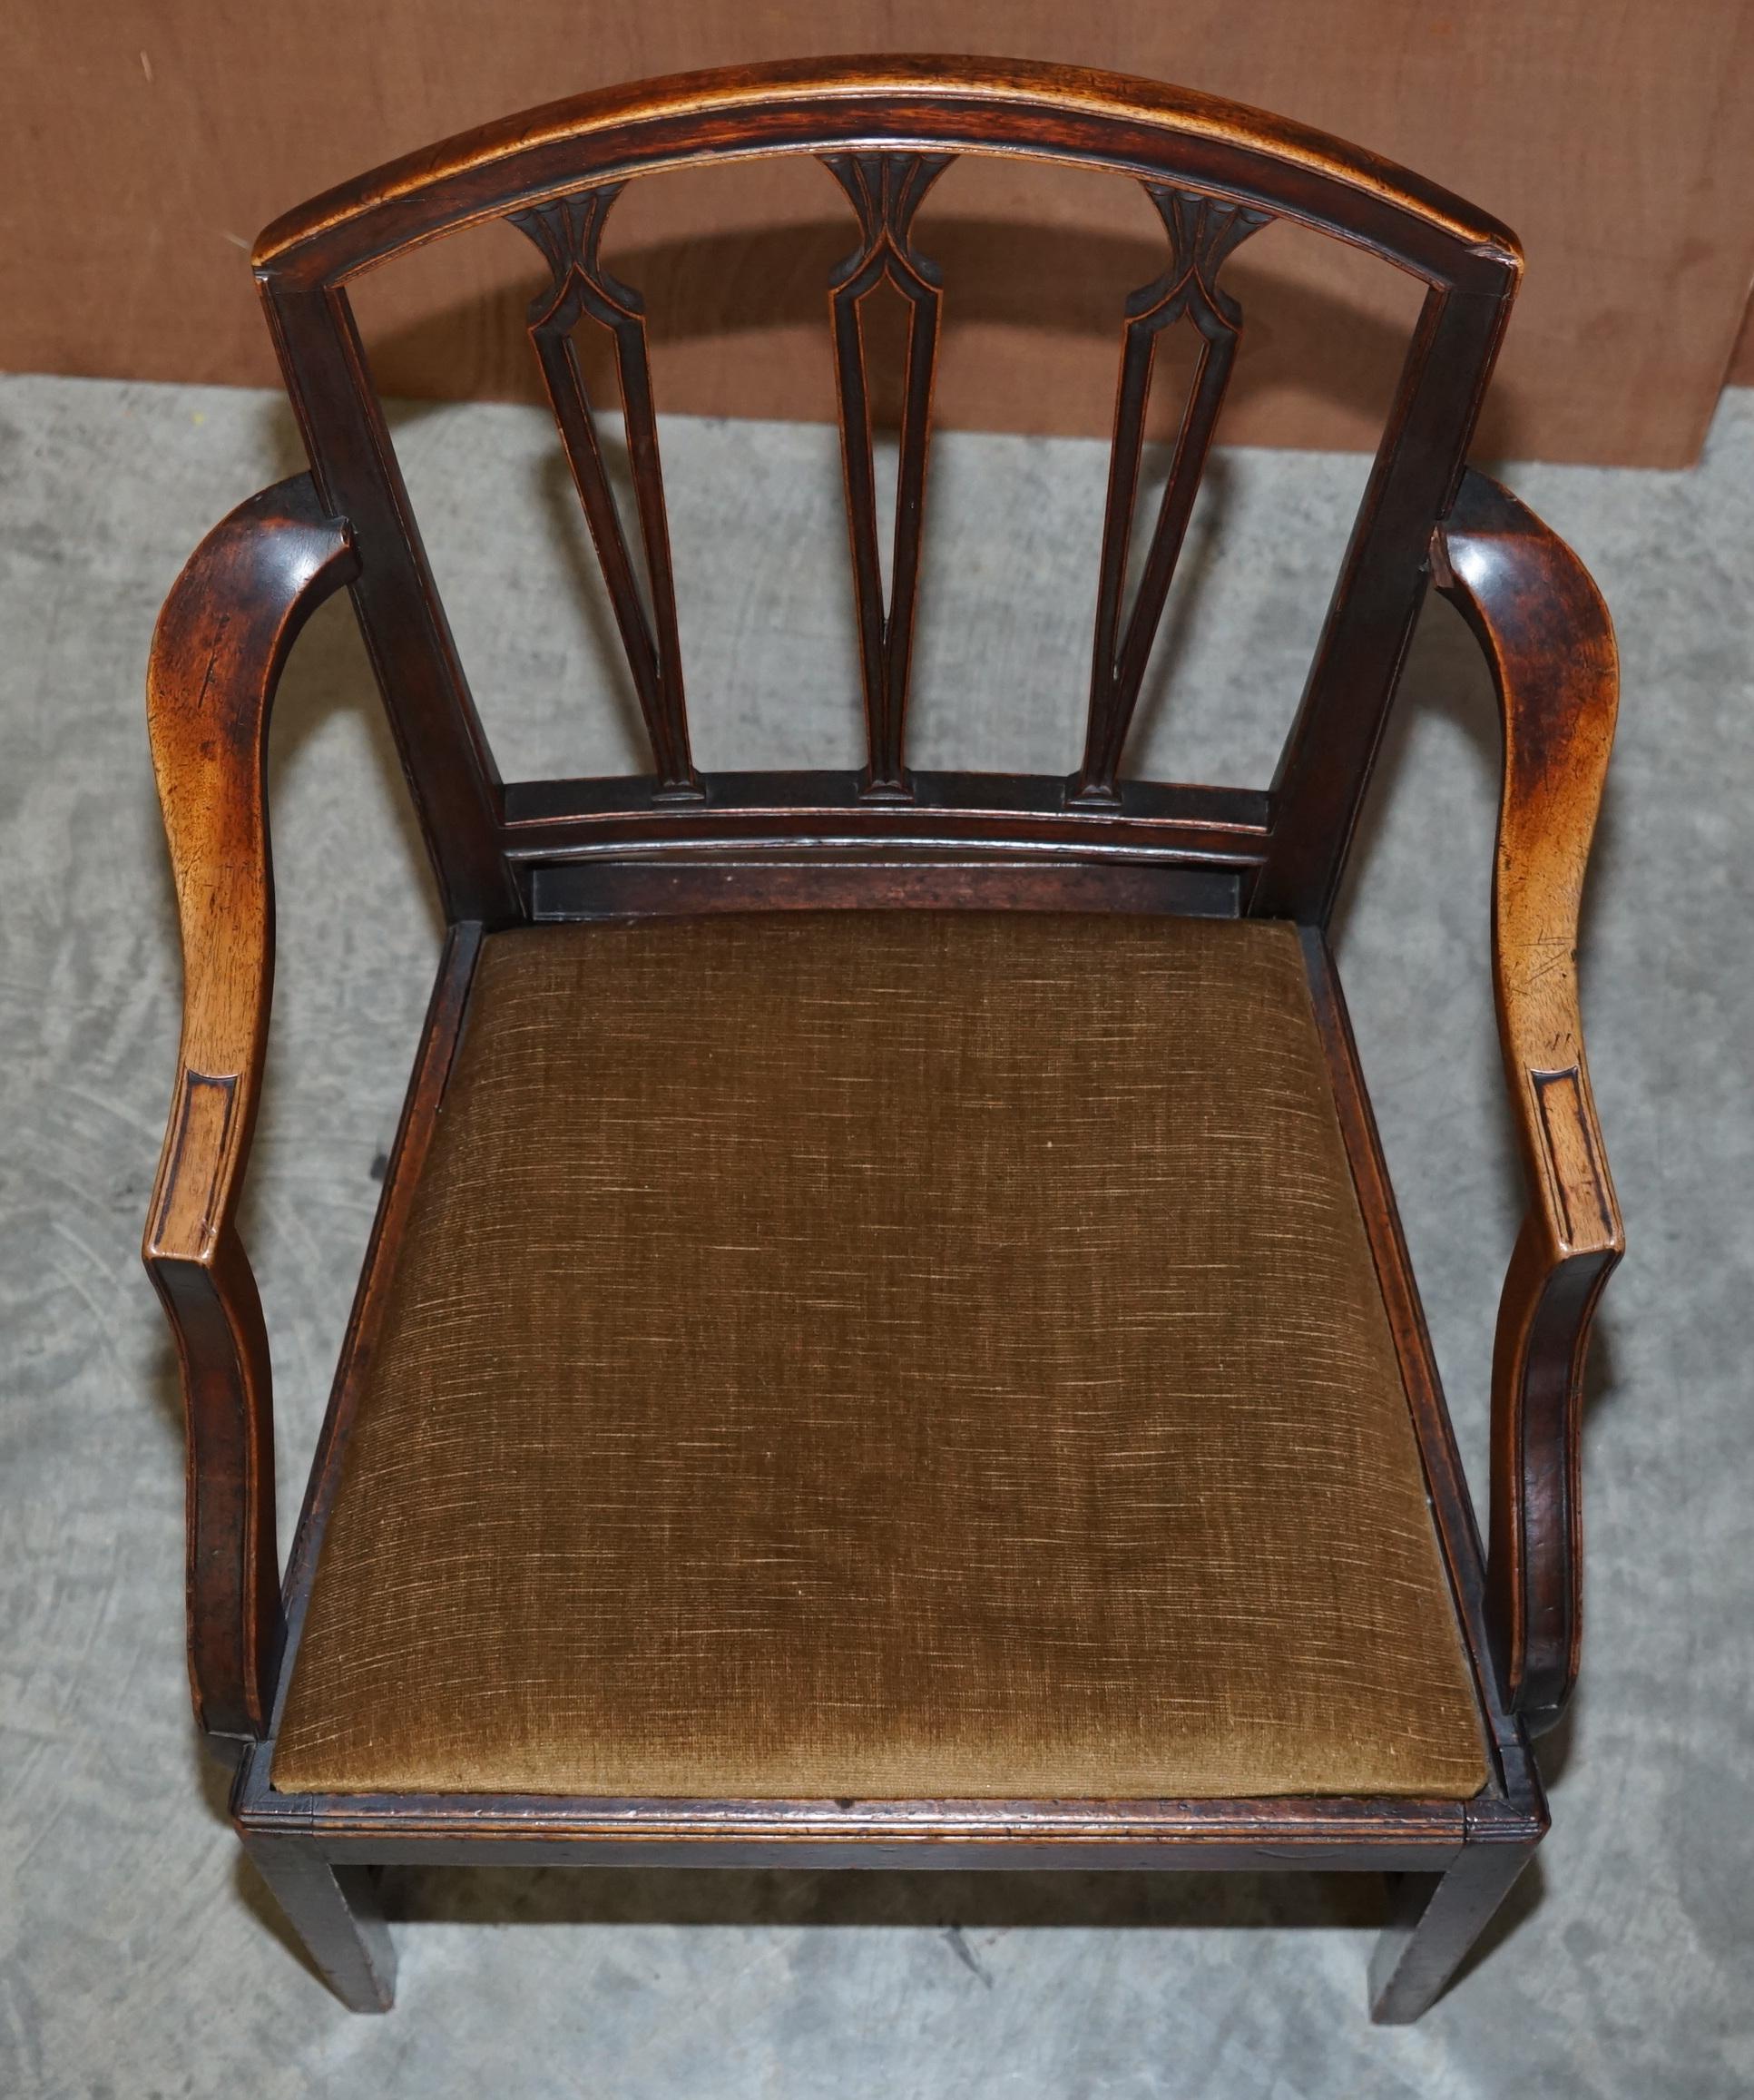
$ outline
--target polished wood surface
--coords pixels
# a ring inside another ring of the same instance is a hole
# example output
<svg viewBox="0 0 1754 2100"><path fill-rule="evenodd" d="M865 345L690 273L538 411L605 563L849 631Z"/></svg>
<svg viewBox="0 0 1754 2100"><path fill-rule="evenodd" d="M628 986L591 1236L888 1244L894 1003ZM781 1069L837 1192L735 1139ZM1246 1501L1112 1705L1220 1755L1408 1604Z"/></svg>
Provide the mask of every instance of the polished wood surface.
<svg viewBox="0 0 1754 2100"><path fill-rule="evenodd" d="M665 0L594 14L586 37L566 0L525 0L513 24L491 0L313 0L295 11L217 8L191 0L93 0L72 13L19 8L0 91L0 362L12 368L272 385L246 267L250 237L277 211L386 158L558 94L678 70L856 50L991 50L1173 79L1368 142L1492 207L1524 235L1534 270L1486 420L1483 454L1681 466L1697 455L1754 271L1754 12L1745 0L1666 10L1631 0L1484 0L1470 9L1410 9L1395 0L1338 0L1318 9L1241 0L1220 9L1169 0L1078 10L1040 0L847 0L829 9L796 1ZM1150 211L1115 211L1091 183L1047 182L1000 160L964 166L926 208L928 247L946 270L948 306L937 400L944 427L1107 431L1112 403L1101 353L1122 297L1152 273ZM813 170L745 171L730 185L677 182L635 201L611 260L646 294L668 403L695 412L833 418L833 371L821 355L814 271L843 252L831 186ZM1395 370L1397 289L1345 253L1276 231L1239 259L1231 288L1260 324L1231 387L1225 437L1242 442L1368 448ZM484 237L387 273L362 302L380 378L390 395L543 398L523 340L524 312L538 275L516 236Z"/></svg>
<svg viewBox="0 0 1754 2100"><path fill-rule="evenodd" d="M1551 1726L1562 1714L1577 1674L1582 1621L1581 1417L1584 1362L1595 1302L1625 1243L1591 1089L1578 996L1576 952L1583 880L1612 741L1618 698L1618 662L1612 623L1599 593L1573 553L1505 489L1471 472L1433 543L1437 581L1481 640L1492 670L1504 731L1504 777L1494 881L1494 964L1501 1042L1529 1189L1529 1208L1504 1289L1494 1366L1490 1582L1495 1641L1512 1702L1534 1731Z"/></svg>
<svg viewBox="0 0 1754 2100"><path fill-rule="evenodd" d="M1237 302L1219 289L1218 275L1229 255L1247 238L1272 221L1269 214L1150 182L1146 189L1169 236L1172 258L1162 274L1127 300L1103 529L1087 737L1073 800L1112 805L1121 757L1210 449L1241 331L1242 313ZM1162 333L1183 320L1195 331L1200 344L1142 573L1130 607L1122 608L1152 380Z"/></svg>
<svg viewBox="0 0 1754 2100"><path fill-rule="evenodd" d="M1132 79L1009 62L859 61L691 76L564 102L482 130L360 178L279 220L256 249L265 298L318 482L329 506L348 517L362 554L355 596L452 914L496 925L530 910L534 868L513 871L506 819L523 806L501 789L434 585L381 410L359 357L348 287L387 257L496 213L537 229L552 263L564 256L557 315L589 286L597 231L622 185L652 171L739 158L814 153L836 171L859 223L860 244L826 288L842 400L844 459L868 727L862 817L827 819L828 836L946 836L921 819L904 747L914 577L918 558L937 293L908 226L949 152L1001 152L1076 162L1163 191L1164 319L1186 311L1209 350L1243 325L1235 302L1217 303L1216 270L1242 234L1285 217L1375 253L1427 289L1259 841L1171 832L1117 785L1137 677L1153 642L1209 436L1223 358L1201 358L1183 415L1179 469L1169 482L1117 664L1124 554L1121 496L1137 483L1139 326L1152 305L1122 328L1114 469L1099 599L1085 763L1070 796L1057 783L957 779L957 825L1034 800L1055 845L1126 835L1091 825L1093 808L1112 809L1134 829L1127 847L1160 850L1183 866L1238 849L1260 864L1250 908L1325 918L1343 865L1404 652L1426 587L1430 535L1457 478L1520 274L1514 237L1490 218L1408 172L1269 115ZM601 465L593 407L545 318L534 325L648 726L657 791L630 811L625 782L582 783L573 814L612 819L636 848L735 836L742 846L825 835L823 813L844 800L835 782L750 783L733 788L680 770L688 746L671 608L661 482L642 339L621 285L613 313L625 375L633 375L637 502L658 630L649 633ZM867 351L857 318L881 283L897 286L909 309L889 575L879 560Z"/></svg>
<svg viewBox="0 0 1754 2100"><path fill-rule="evenodd" d="M554 276L551 290L533 302L529 332L603 571L642 710L661 791L692 798L699 790L689 746L673 575L642 299L605 270L600 251L604 221L622 186L610 183L510 217L541 250ZM649 619L597 433L573 332L587 316L612 337L627 452L634 485L644 570L653 605Z"/></svg>
<svg viewBox="0 0 1754 2100"><path fill-rule="evenodd" d="M265 1727L281 1636L268 1345L256 1286L235 1222L265 1054L272 976L273 922L265 776L269 713L282 663L309 613L358 567L347 526L324 514L308 476L255 496L213 530L189 563L160 616L149 667L148 702L152 753L178 900L185 976L178 1080L147 1225L143 1256L173 1330L181 1369L189 1437L187 1593L191 1681L201 1725L213 1735L257 1737Z"/></svg>
<svg viewBox="0 0 1754 2100"><path fill-rule="evenodd" d="M1461 1953L1472 1946L1528 1862L1527 1847L1516 1842L1476 1838L1443 1873L1388 1872L1388 1918L1371 1960L1368 1985L1372 2017L1381 2025L1406 2025L1416 2020L1444 1989Z"/></svg>
<svg viewBox="0 0 1754 2100"><path fill-rule="evenodd" d="M367 177L279 221L259 246L264 297L313 472L245 505L198 553L168 605L152 663L152 728L184 914L189 1031L147 1251L178 1330L191 1428L191 1654L204 1724L250 1739L234 1804L240 1826L348 2003L381 2007L387 1988L369 1889L339 1870L400 1859L1177 1866L1308 1866L1405 1873L1377 1978L1382 2017L1410 2018L1439 1990L1547 1822L1528 1734L1558 1712L1576 1663L1577 1386L1594 1297L1621 1242L1583 1055L1573 963L1578 896L1613 721L1613 645L1599 600L1568 549L1465 460L1520 270L1506 231L1403 171L1277 120L1140 82L1011 64L882 63L661 82L534 112ZM276 1652L267 1362L230 1213L260 1064L272 949L261 742L279 662L305 609L348 581L451 929L284 1588L289 1644L295 1646L352 1416L486 929L548 920L726 909L958 907L1275 916L1294 920L1479 1703L1493 1778L1475 1801L781 1802L279 1795L273 1787L272 1712L288 1674ZM1114 450L1098 583L1083 763L1072 778L916 772L906 764L907 616L930 437L936 282L912 228L922 197L958 153L1073 159L1144 188L1161 232L1157 271L1116 325ZM857 244L822 272L819 326L839 368L848 525L866 696L867 761L856 772L700 773L691 761L641 289L603 268L600 233L624 185L653 169L771 155L817 155L839 182ZM1506 727L1494 949L1508 1076L1531 1176L1531 1208L1501 1314L1489 1553L1480 1548L1325 930L1413 627L1432 578L1459 602L1491 658ZM1270 789L1140 781L1124 770L1135 670L1151 648L1243 308L1218 281L1229 251L1286 217L1392 261L1424 283L1423 307L1296 721ZM495 215L516 220L550 266L528 331L601 562L648 733L652 770L639 778L503 783L480 727L360 354L348 285L384 255ZM1129 606L1124 592L1144 388L1157 333L1187 320L1200 338L1176 457ZM880 292L907 307L887 575L870 420L873 351L860 307ZM612 336L634 459L633 531L603 470L594 393L570 345L586 321Z"/></svg>
<svg viewBox="0 0 1754 2100"><path fill-rule="evenodd" d="M283 1841L270 1835L250 1833L245 1850L322 1976L345 2004L362 2011L387 2011L393 2003L397 1967L394 1947L378 1902L376 1878L368 1867L333 1863L310 1846Z"/></svg>
<svg viewBox="0 0 1754 2100"><path fill-rule="evenodd" d="M911 231L916 211L952 156L891 153L834 153L824 158L859 217L860 244L835 274L830 299L842 450L869 758L862 790L869 797L907 799L903 741L920 552L941 280L938 269L912 247ZM907 307L906 347L900 382L897 483L887 590L880 553L876 449L862 307L883 286L890 287Z"/></svg>
<svg viewBox="0 0 1754 2100"><path fill-rule="evenodd" d="M892 54L691 73L567 98L490 123L346 182L274 221L255 242L251 262L268 282L338 283L445 231L576 183L587 168L603 181L764 153L833 154L840 148L925 137L946 150L975 153L1021 148L1040 158L1130 172L1146 180L1171 172L1165 142L1174 140L1173 171L1275 201L1303 222L1359 240L1425 277L1480 289L1501 285L1504 261L1521 251L1503 223L1429 180L1306 125L1214 96L1123 74L1031 61Z"/></svg>

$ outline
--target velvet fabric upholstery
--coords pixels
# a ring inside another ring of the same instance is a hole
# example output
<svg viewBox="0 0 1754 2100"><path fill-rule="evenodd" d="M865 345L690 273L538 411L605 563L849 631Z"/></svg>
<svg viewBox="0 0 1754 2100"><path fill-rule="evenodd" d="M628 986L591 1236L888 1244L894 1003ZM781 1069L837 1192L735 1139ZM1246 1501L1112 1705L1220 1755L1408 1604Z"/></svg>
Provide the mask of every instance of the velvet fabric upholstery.
<svg viewBox="0 0 1754 2100"><path fill-rule="evenodd" d="M755 1797L1230 1797L1305 1792L1469 1797L1487 1776L1477 1710L1293 929L1261 922L908 910L775 914L505 931L485 940L457 1056L349 1439L274 1761L279 1789Z"/></svg>

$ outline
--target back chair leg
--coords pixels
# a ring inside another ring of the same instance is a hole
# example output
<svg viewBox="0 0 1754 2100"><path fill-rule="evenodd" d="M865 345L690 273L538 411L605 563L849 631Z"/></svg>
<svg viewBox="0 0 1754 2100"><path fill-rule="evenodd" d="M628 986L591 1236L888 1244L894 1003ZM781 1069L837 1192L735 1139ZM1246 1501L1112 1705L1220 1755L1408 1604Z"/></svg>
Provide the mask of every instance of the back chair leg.
<svg viewBox="0 0 1754 2100"><path fill-rule="evenodd" d="M373 1869L363 1866L332 1866L309 1845L283 1839L250 1837L245 1850L324 1978L349 2010L363 2013L387 2012L394 2000L397 1958L377 1898Z"/></svg>
<svg viewBox="0 0 1754 2100"><path fill-rule="evenodd" d="M1418 2019L1447 1987L1478 1937L1533 1856L1533 1845L1482 1843L1469 1846L1445 1872L1387 1874L1388 1917L1372 1957L1369 1976L1370 2016L1378 2024L1408 2024Z"/></svg>

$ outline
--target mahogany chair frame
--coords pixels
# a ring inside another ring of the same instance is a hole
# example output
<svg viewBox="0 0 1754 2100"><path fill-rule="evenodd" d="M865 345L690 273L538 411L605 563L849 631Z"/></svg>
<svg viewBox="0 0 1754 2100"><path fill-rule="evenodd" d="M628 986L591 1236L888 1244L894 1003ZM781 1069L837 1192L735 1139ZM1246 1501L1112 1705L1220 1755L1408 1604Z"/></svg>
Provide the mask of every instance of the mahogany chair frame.
<svg viewBox="0 0 1754 2100"><path fill-rule="evenodd" d="M1505 229L1420 179L1302 127L1169 87L1042 65L935 58L783 64L610 90L527 113L391 165L278 221L255 249L256 270L312 465L235 510L198 549L163 609L149 674L151 731L178 892L187 973L179 1078L144 1248L179 1348L189 1422L188 1628L195 1712L211 1737L242 1747L232 1811L248 1850L341 1998L362 2010L388 2005L394 1972L371 1870L397 1861L1375 1870L1391 1878L1391 1911L1370 1977L1378 2018L1413 2019L1443 1987L1547 1827L1530 1737L1562 1712L1578 1667L1580 1379L1595 1301L1623 1242L1584 1063L1574 958L1580 890L1614 722L1617 660L1606 609L1573 554L1505 490L1465 467L1465 452L1522 265ZM1296 923L1491 1748L1491 1780L1474 1801L717 1801L281 1794L273 1786L273 1734L355 1401L486 931L535 921L859 905L1274 916ZM1114 172L1145 185L1169 236L1165 270L1126 307L1084 760L1072 779L910 772L904 730L940 283L912 235L918 201L950 158L1013 153ZM858 242L829 291L869 748L863 773L700 773L691 754L643 309L599 257L603 223L622 185L650 172L775 152L821 157L854 207ZM286 653L314 605L349 589L412 792L450 929L285 1582L276 1556L270 1386L260 1310L235 1221L263 1065L273 947L264 767L269 715ZM1494 1382L1488 1550L1465 1487L1328 940L1328 919L1414 624L1431 582L1459 605L1486 652L1503 711L1504 777L1494 891L1494 968L1505 1073L1528 1182L1528 1209L1503 1293ZM642 778L503 783L475 715L348 309L352 277L444 232L499 217L529 233L554 275L530 326L632 668L653 760ZM1267 792L1124 779L1126 733L1221 399L1242 316L1216 280L1228 252L1272 218L1357 244L1425 282L1425 301L1283 759ZM860 301L886 280L909 308L890 595L884 595ZM1181 322L1199 331L1199 362L1133 604L1122 604L1154 343ZM613 337L647 594L642 595L570 332L586 316Z"/></svg>

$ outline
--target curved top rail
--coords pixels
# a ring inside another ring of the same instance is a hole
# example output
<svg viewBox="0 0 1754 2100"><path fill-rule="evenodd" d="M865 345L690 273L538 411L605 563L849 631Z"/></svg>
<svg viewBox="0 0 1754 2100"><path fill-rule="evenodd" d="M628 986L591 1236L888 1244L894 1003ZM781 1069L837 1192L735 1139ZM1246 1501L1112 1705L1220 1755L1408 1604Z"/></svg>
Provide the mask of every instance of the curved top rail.
<svg viewBox="0 0 1754 2100"><path fill-rule="evenodd" d="M1516 239L1498 221L1412 172L1306 126L1201 93L1126 76L1033 62L957 57L890 56L804 61L702 72L599 90L515 115L395 161L281 216L259 237L251 261L263 277L281 282L329 285L438 235L593 183L700 162L897 143L1064 160L1150 178L1174 176L1258 204L1372 250L1436 284L1501 290L1521 270Z"/></svg>

